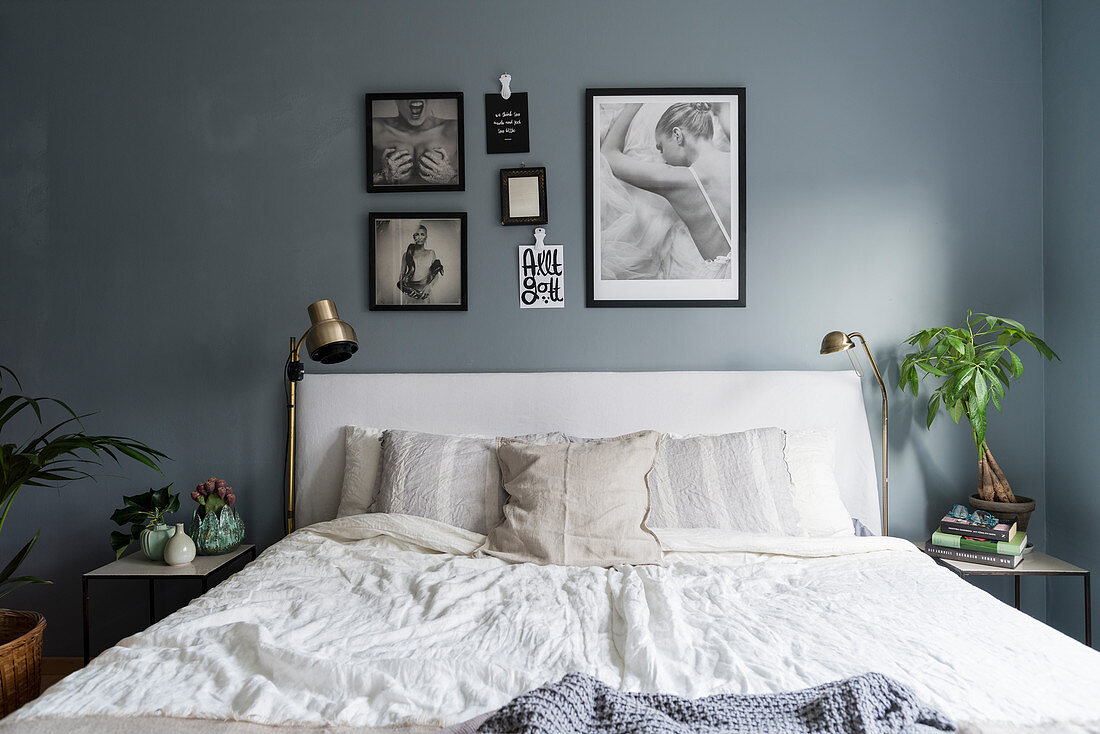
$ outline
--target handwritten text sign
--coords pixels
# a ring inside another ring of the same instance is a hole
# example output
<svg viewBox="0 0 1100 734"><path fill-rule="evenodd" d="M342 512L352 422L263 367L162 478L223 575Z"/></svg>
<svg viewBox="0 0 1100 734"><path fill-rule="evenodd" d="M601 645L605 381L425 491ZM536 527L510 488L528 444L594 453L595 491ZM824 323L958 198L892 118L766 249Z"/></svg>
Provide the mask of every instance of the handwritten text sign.
<svg viewBox="0 0 1100 734"><path fill-rule="evenodd" d="M487 153L492 154L530 152L528 110L528 96L526 92L519 93L513 92L507 101L498 94L485 94L486 136Z"/></svg>
<svg viewBox="0 0 1100 734"><path fill-rule="evenodd" d="M564 286L563 245L546 245L540 249L534 245L519 245L519 295L521 308L563 308L565 304L564 299Z"/></svg>

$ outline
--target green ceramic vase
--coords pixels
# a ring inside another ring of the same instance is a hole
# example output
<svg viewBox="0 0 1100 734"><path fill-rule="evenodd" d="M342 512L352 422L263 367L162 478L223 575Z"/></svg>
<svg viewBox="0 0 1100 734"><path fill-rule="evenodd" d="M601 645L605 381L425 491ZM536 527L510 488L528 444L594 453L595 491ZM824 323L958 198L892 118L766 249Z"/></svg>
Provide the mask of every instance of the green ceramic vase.
<svg viewBox="0 0 1100 734"><path fill-rule="evenodd" d="M141 547L145 555L149 560L156 561L163 561L163 556L164 548L169 539L175 534L175 528L163 524L159 524L154 526L148 527L142 531L140 538Z"/></svg>
<svg viewBox="0 0 1100 734"><path fill-rule="evenodd" d="M222 507L217 513L200 518L198 508L194 512L189 535L194 541L199 555L219 555L231 552L241 544L245 530L245 524L233 507Z"/></svg>

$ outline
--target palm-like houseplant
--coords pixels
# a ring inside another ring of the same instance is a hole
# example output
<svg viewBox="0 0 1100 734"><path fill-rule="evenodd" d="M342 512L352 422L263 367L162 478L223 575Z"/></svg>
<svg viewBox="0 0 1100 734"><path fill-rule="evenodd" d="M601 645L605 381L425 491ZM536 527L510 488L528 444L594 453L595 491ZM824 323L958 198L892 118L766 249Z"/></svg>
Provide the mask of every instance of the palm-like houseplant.
<svg viewBox="0 0 1100 734"><path fill-rule="evenodd" d="M959 327L943 326L917 331L905 341L917 349L904 356L899 373L899 387L909 389L916 397L920 379L931 376L941 381L929 398L926 424L930 429L942 405L956 424L965 416L970 425L978 456L978 497L986 502L1015 503L1018 499L986 442L987 410L990 402L1000 413L1010 382L1023 374L1023 362L1014 350L1022 344L1030 345L1048 360L1061 359L1041 338L1014 320L968 311L966 321Z"/></svg>
<svg viewBox="0 0 1100 734"><path fill-rule="evenodd" d="M0 533L15 498L23 487L53 487L82 478L95 478L92 471L108 458L119 464L122 457L127 457L161 472L158 461L169 457L137 440L116 436L84 433L81 420L92 414L79 415L63 402L53 398L35 398L20 394L5 394L5 377L9 377L22 390L18 377L9 369L0 364L0 509ZM16 649L28 657L23 667L35 680L14 685L12 697L5 694L0 702L0 717L37 694L43 620L40 614L8 612L34 621L30 628L14 639L0 639L0 658ZM39 536L37 531L0 572L0 599L28 584L50 582L30 575L16 575L18 569L33 548ZM49 406L59 408L66 417L25 441L10 442L12 420L29 409L41 430L46 424L42 409ZM25 637L37 634L37 643L26 644Z"/></svg>

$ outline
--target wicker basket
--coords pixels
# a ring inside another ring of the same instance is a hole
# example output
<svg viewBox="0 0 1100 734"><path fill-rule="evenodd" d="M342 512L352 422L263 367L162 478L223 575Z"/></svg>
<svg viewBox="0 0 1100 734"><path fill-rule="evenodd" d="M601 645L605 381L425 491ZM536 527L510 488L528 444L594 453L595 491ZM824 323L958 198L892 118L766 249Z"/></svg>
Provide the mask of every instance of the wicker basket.
<svg viewBox="0 0 1100 734"><path fill-rule="evenodd" d="M45 616L35 612L0 609L0 717L6 716L39 695L41 684L41 666L43 633L46 626Z"/></svg>

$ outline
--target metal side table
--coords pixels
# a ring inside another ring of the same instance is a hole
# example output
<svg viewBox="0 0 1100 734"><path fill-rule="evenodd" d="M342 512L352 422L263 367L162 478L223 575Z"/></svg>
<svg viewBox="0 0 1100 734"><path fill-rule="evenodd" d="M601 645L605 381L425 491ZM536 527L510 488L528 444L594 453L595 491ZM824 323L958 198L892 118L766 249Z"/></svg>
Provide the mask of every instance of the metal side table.
<svg viewBox="0 0 1100 734"><path fill-rule="evenodd" d="M1091 604L1091 571L1076 566L1057 558L1038 551L1033 551L1024 556L1020 564L1015 568L998 567L936 557L936 561L964 578L969 575L980 576L1014 576L1014 607L1020 610L1020 580L1022 576L1082 576L1084 585L1084 615L1085 645L1092 646Z"/></svg>
<svg viewBox="0 0 1100 734"><path fill-rule="evenodd" d="M256 559L256 547L252 545L241 545L231 553L215 556L197 556L192 563L179 566L170 566L158 561L149 561L140 550L85 574L82 579L83 595L83 653L85 665L90 661L89 582L94 579L113 579L144 580L148 581L149 605L149 625L156 623L155 606L155 581L167 579L199 579L201 584L201 594L209 591L211 575L247 555L249 561Z"/></svg>

